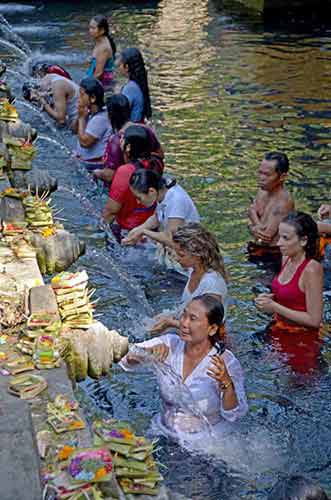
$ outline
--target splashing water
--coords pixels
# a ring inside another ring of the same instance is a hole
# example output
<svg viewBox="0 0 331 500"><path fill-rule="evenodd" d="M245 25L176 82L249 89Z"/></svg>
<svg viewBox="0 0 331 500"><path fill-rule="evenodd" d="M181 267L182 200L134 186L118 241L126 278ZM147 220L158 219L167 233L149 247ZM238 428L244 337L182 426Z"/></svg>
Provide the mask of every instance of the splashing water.
<svg viewBox="0 0 331 500"><path fill-rule="evenodd" d="M13 43L8 41L9 40L0 39L0 43L5 46L11 49L21 55L21 57L25 59L27 56L26 52L19 47Z"/></svg>
<svg viewBox="0 0 331 500"><path fill-rule="evenodd" d="M20 50L23 50L26 55L30 55L31 54L31 50L28 44L24 41L22 37L15 33L13 28L9 22L7 20L1 13L0 16L0 30L9 37L10 42L10 38Z"/></svg>

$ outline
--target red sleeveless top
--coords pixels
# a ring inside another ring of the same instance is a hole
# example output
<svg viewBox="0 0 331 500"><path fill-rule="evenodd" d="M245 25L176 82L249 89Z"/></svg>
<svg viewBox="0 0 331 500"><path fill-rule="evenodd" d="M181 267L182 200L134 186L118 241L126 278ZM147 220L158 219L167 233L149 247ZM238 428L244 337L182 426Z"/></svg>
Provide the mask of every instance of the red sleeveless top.
<svg viewBox="0 0 331 500"><path fill-rule="evenodd" d="M272 291L274 295L274 300L283 306L293 310L306 312L306 301L305 294L299 287L299 281L302 274L307 265L311 259L306 259L300 264L292 277L290 281L284 284L280 283L278 279L289 260L288 258L282 267L280 272L274 279L272 283Z"/></svg>

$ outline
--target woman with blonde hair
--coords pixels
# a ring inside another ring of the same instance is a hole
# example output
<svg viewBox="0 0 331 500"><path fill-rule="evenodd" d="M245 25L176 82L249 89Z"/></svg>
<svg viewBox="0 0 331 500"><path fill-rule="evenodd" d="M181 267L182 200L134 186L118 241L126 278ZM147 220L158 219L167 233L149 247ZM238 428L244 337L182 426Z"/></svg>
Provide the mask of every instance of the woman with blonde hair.
<svg viewBox="0 0 331 500"><path fill-rule="evenodd" d="M191 223L180 227L172 234L173 245L178 263L184 268L189 270L188 280L184 289L182 296L182 302L179 313L194 297L202 295L209 294L216 296L221 300L225 310L227 305L227 282L228 278L223 259L216 237L202 225L198 223ZM168 328L179 328L178 312L173 315L158 315L155 319L155 323L151 329L151 333L161 333Z"/></svg>

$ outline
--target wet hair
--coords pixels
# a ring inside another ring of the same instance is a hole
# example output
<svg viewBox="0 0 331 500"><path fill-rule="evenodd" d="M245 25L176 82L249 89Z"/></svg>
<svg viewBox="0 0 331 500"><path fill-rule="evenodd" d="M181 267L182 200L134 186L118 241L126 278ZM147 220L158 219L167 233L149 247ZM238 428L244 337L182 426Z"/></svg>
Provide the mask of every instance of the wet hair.
<svg viewBox="0 0 331 500"><path fill-rule="evenodd" d="M217 330L215 334L210 337L211 344L215 347L220 354L224 353L225 348L224 337L221 330L223 324L224 316L224 307L220 299L214 295L210 294L205 294L194 297L191 302L196 301L201 302L205 309L209 325L217 325Z"/></svg>
<svg viewBox="0 0 331 500"><path fill-rule="evenodd" d="M95 99L95 103L100 111L104 106L104 89L102 85L99 80L93 77L84 77L80 83L80 87L83 88L87 95L90 97L94 96L96 100Z"/></svg>
<svg viewBox="0 0 331 500"><path fill-rule="evenodd" d="M285 153L275 152L269 152L265 154L264 159L268 161L276 161L276 165L275 169L278 174L281 175L287 173L289 170L289 161L287 156Z"/></svg>
<svg viewBox="0 0 331 500"><path fill-rule="evenodd" d="M112 128L114 132L121 130L124 125L129 121L130 117L130 104L128 99L125 95L121 94L115 94L108 98L106 104Z"/></svg>
<svg viewBox="0 0 331 500"><path fill-rule="evenodd" d="M274 486L268 496L268 500L328 500L326 493L322 490L320 486L316 484L312 481L301 476L291 476L291 477L279 480Z"/></svg>
<svg viewBox="0 0 331 500"><path fill-rule="evenodd" d="M107 19L105 16L101 15L97 15L92 18L96 23L99 30L102 29L104 30L104 36L108 39L113 53L113 57L115 56L116 52L116 45L113 38L112 34L110 32L109 24Z"/></svg>
<svg viewBox="0 0 331 500"><path fill-rule="evenodd" d="M130 179L130 186L139 193L146 194L148 193L149 189L153 188L158 192L164 188L169 189L176 184L176 180L165 177L152 170L144 169L139 169L134 173L133 173Z"/></svg>
<svg viewBox="0 0 331 500"><path fill-rule="evenodd" d="M190 254L190 255L199 257L205 270L213 269L215 271L220 273L226 282L229 279L225 267L224 262L216 237L203 226L199 223L189 223L178 228L173 234L173 242L179 245L182 249Z"/></svg>
<svg viewBox="0 0 331 500"><path fill-rule="evenodd" d="M39 62L41 61L34 63L31 69L31 74L34 78L39 74L41 74L45 76L48 72L48 67L49 69L50 64L43 62Z"/></svg>
<svg viewBox="0 0 331 500"><path fill-rule="evenodd" d="M319 259L319 238L318 227L316 223L311 216L305 213L293 211L288 214L282 222L292 226L295 230L298 237L301 238L307 238L307 243L305 247L304 246L306 258Z"/></svg>
<svg viewBox="0 0 331 500"><path fill-rule="evenodd" d="M150 158L151 152L151 148L149 138L147 133L144 127L137 125L131 125L125 129L124 134L124 150L129 144L130 146L129 156L131 160L143 158Z"/></svg>
<svg viewBox="0 0 331 500"><path fill-rule="evenodd" d="M123 50L121 54L121 59L123 63L128 66L128 71L129 79L135 81L139 86L142 92L144 99L144 106L143 113L144 117L149 118L152 116L150 97L149 90L147 73L142 55L138 48L128 48Z"/></svg>

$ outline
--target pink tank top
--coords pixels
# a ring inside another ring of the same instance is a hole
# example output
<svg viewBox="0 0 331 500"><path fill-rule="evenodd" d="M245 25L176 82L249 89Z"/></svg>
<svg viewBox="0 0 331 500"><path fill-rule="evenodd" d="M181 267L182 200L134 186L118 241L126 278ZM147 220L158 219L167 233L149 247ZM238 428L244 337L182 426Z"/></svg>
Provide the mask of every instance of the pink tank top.
<svg viewBox="0 0 331 500"><path fill-rule="evenodd" d="M305 259L298 267L296 271L290 281L285 284L280 283L278 279L289 260L288 258L282 267L280 272L274 279L272 283L272 291L275 297L275 301L283 306L293 310L306 312L306 301L305 294L299 287L299 280L305 268L311 259Z"/></svg>

